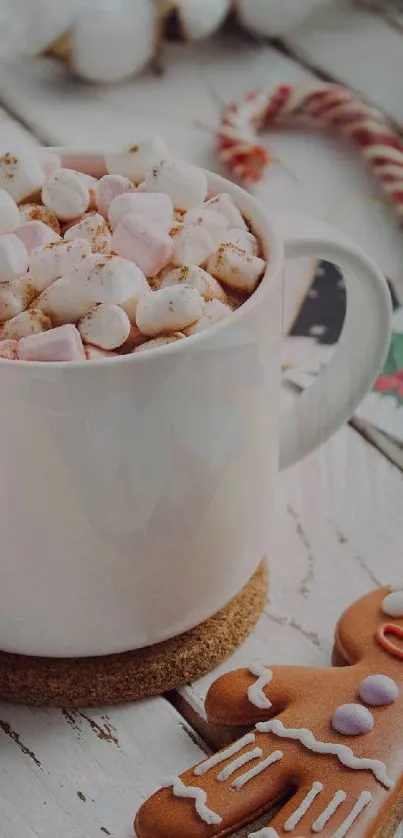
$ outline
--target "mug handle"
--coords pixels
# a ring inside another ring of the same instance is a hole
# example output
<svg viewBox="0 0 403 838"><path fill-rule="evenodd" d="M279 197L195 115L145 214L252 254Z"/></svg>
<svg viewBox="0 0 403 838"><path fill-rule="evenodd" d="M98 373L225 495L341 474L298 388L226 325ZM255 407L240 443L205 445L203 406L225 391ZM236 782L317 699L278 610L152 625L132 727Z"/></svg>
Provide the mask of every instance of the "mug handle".
<svg viewBox="0 0 403 838"><path fill-rule="evenodd" d="M281 419L280 442L280 468L284 469L297 462L331 437L340 426L351 418L354 411L371 388L373 382L385 359L389 346L392 314L391 297L385 278L364 252L343 234L324 222L314 219L289 215L280 215L274 217L274 226L283 240L286 258L307 257L318 257L336 264L343 271L347 294L347 311L341 336L332 358L313 384L299 396L293 408L284 412Z"/></svg>

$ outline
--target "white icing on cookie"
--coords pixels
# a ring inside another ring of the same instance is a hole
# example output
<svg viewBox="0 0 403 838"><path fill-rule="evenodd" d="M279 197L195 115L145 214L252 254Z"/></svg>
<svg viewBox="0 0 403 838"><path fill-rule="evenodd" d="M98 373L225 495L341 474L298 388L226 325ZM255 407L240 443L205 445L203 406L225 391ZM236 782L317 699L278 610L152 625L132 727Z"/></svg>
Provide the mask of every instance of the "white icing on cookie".
<svg viewBox="0 0 403 838"><path fill-rule="evenodd" d="M248 834L248 838L279 838L277 831L271 827L266 827L256 832Z"/></svg>
<svg viewBox="0 0 403 838"><path fill-rule="evenodd" d="M363 791L360 795L355 805L348 816L343 822L337 831L333 834L333 838L345 838L350 828L366 806L372 801L372 794L367 791Z"/></svg>
<svg viewBox="0 0 403 838"><path fill-rule="evenodd" d="M314 782L310 790L294 813L290 816L284 825L284 831L289 832L293 831L297 825L304 816L317 796L317 795L321 793L323 789L323 784L320 782Z"/></svg>
<svg viewBox="0 0 403 838"><path fill-rule="evenodd" d="M234 780L230 787L236 789L240 789L248 782L271 765L283 758L283 751L275 751L264 760Z"/></svg>
<svg viewBox="0 0 403 838"><path fill-rule="evenodd" d="M351 748L341 744L330 742L322 742L316 739L310 730L303 728L294 729L292 728L285 728L280 720L272 720L256 724L256 729L260 732L272 733L277 736L298 741L307 748L315 753L335 755L344 766L356 770L366 770L371 771L377 780L388 789L394 787L395 783L388 775L385 763L378 760L367 758L359 758L355 756Z"/></svg>
<svg viewBox="0 0 403 838"><path fill-rule="evenodd" d="M319 833L334 814L339 806L346 800L346 794L343 790L338 790L326 808L312 825L311 831L315 833Z"/></svg>
<svg viewBox="0 0 403 838"><path fill-rule="evenodd" d="M235 742L226 749L213 755L213 756L206 760L195 768L193 772L195 776L200 776L205 774L212 768L230 758L243 749L243 747L254 742L255 740L255 734L249 733Z"/></svg>
<svg viewBox="0 0 403 838"><path fill-rule="evenodd" d="M174 796L184 798L194 799L196 811L201 819L208 825L213 825L220 824L222 819L218 814L210 809L206 806L207 795L205 791L197 787L189 786L185 786L178 776L173 778L167 778L162 784L162 788L167 788L172 787Z"/></svg>
<svg viewBox="0 0 403 838"><path fill-rule="evenodd" d="M247 694L250 702L259 709L271 709L272 703L263 692L263 688L269 684L273 677L272 671L266 667L259 664L249 667L249 671L252 675L256 676L258 680L248 688Z"/></svg>
<svg viewBox="0 0 403 838"><path fill-rule="evenodd" d="M252 760L262 757L263 753L262 749L258 747L254 749L243 754L230 763L218 774L217 779L220 781L224 781L228 779L236 770Z"/></svg>

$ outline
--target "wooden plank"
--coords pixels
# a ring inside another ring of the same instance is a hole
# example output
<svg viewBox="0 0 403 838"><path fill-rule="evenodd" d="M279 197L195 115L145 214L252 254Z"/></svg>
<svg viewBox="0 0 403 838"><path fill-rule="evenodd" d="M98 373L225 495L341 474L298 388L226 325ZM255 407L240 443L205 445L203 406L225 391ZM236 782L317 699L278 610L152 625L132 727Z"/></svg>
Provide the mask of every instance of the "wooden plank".
<svg viewBox="0 0 403 838"><path fill-rule="evenodd" d="M0 151L7 150L8 148L21 149L31 145L33 147L38 145L37 139L20 123L9 115L5 109L0 106Z"/></svg>
<svg viewBox="0 0 403 838"><path fill-rule="evenodd" d="M57 835L61 838L128 838L132 833L133 814L145 798L156 789L164 776L178 773L202 758L203 752L197 743L197 737L184 721L164 699L155 699L113 709L80 712L25 708L0 704L1 779L0 784L1 838L52 838Z"/></svg>
<svg viewBox="0 0 403 838"><path fill-rule="evenodd" d="M365 9L345 3L336 2L321 10L286 37L286 42L293 52L307 62L361 93L397 122L403 123L403 100L400 81L403 73L403 35L399 28L393 28L384 18Z"/></svg>

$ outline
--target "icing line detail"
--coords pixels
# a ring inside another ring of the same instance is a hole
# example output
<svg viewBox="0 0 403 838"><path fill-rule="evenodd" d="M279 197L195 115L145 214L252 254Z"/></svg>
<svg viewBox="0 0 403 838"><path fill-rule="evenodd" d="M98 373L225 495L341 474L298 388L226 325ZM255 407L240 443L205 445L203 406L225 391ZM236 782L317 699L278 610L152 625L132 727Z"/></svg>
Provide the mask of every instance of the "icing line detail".
<svg viewBox="0 0 403 838"><path fill-rule="evenodd" d="M323 784L320 782L314 782L311 788L299 806L291 816L289 817L284 825L284 831L289 832L293 831L297 825L304 816L317 796L323 791Z"/></svg>
<svg viewBox="0 0 403 838"><path fill-rule="evenodd" d="M268 709L272 707L272 703L263 692L263 688L269 684L273 677L272 671L268 668L262 665L255 665L248 668L252 675L256 676L258 680L248 688L247 695L250 702L259 709Z"/></svg>
<svg viewBox="0 0 403 838"><path fill-rule="evenodd" d="M217 779L220 781L224 781L228 779L237 769L241 767L248 762L263 756L263 752L261 748L258 747L250 751L246 752L237 758L231 763L229 764L218 774Z"/></svg>
<svg viewBox="0 0 403 838"><path fill-rule="evenodd" d="M298 740L303 746L316 753L335 755L344 766L356 770L367 770L371 771L377 780L388 789L395 785L394 781L388 776L386 766L383 762L369 758L359 758L355 756L351 748L343 744L318 741L310 730L303 728L285 728L280 720L271 720L267 722L259 722L255 727L260 732L272 733L277 736L289 739Z"/></svg>
<svg viewBox="0 0 403 838"><path fill-rule="evenodd" d="M207 799L207 795L205 791L197 787L191 786L185 786L179 777L167 778L162 784L162 788L167 788L172 787L174 796L184 798L194 799L196 811L201 819L208 825L213 825L220 824L222 819L217 813L207 807L206 803Z"/></svg>
<svg viewBox="0 0 403 838"><path fill-rule="evenodd" d="M312 825L312 832L316 833L320 833L326 824L334 814L339 806L346 800L346 794L343 790L338 790L326 808Z"/></svg>
<svg viewBox="0 0 403 838"><path fill-rule="evenodd" d="M350 828L366 806L372 801L372 794L367 791L363 791L360 795L355 805L348 816L343 822L337 831L334 833L333 838L345 838Z"/></svg>
<svg viewBox="0 0 403 838"><path fill-rule="evenodd" d="M278 750L269 755L267 758L234 780L230 787L236 789L240 789L248 782L271 765L283 758L283 752Z"/></svg>
<svg viewBox="0 0 403 838"><path fill-rule="evenodd" d="M266 827L256 832L248 834L248 838L279 838L277 831L271 827Z"/></svg>
<svg viewBox="0 0 403 838"><path fill-rule="evenodd" d="M196 767L193 772L195 776L200 776L208 772L212 768L230 758L243 749L244 745L252 744L255 740L255 734L249 733L235 742L224 750L215 754Z"/></svg>

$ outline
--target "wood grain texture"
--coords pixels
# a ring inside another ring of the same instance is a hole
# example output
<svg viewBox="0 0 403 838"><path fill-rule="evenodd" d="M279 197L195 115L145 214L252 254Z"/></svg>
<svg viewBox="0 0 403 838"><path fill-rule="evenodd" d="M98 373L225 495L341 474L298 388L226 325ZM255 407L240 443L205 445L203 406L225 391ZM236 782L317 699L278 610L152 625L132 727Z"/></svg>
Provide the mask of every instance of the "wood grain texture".
<svg viewBox="0 0 403 838"><path fill-rule="evenodd" d="M164 699L154 699L114 709L81 712L23 708L0 704L1 779L0 784L1 838L100 838L104 835L116 838L130 838L133 813L147 796L155 790L164 776L175 774L201 758L203 752L197 743L196 735Z"/></svg>
<svg viewBox="0 0 403 838"><path fill-rule="evenodd" d="M403 66L402 32L399 27L392 27L389 20L364 8L339 0L334 0L333 5L324 8L306 23L294 30L286 39L290 48L312 65L360 92L397 122L403 122L403 102L399 80L402 76Z"/></svg>

